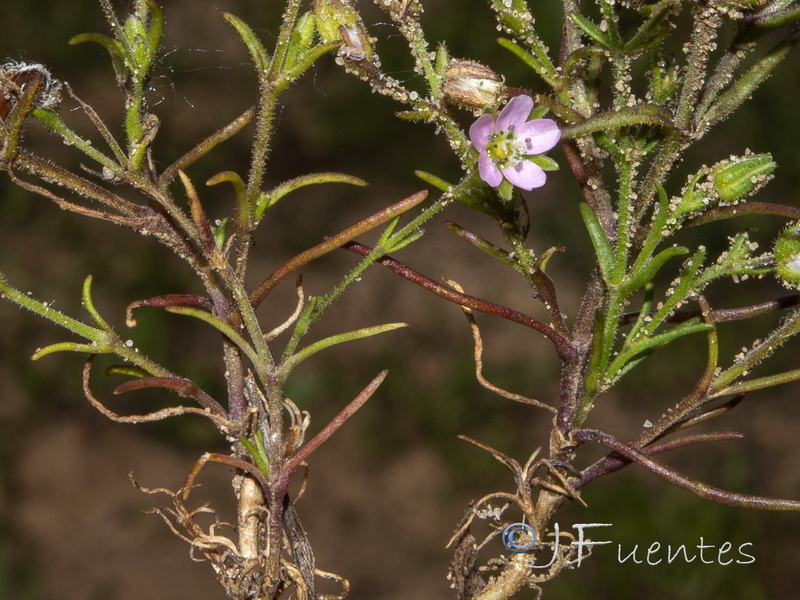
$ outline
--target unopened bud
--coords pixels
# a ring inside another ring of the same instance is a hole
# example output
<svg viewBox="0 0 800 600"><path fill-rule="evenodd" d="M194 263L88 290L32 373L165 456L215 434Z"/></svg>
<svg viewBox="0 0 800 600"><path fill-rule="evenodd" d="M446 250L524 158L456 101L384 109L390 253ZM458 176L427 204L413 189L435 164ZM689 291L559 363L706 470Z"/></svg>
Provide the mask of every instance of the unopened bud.
<svg viewBox="0 0 800 600"><path fill-rule="evenodd" d="M462 107L476 110L498 106L504 92L504 87L502 78L489 68L476 62L463 60L455 60L446 69L443 90L446 100Z"/></svg>
<svg viewBox="0 0 800 600"><path fill-rule="evenodd" d="M770 178L771 174L777 166L770 154L762 154L758 155L747 155L743 157L734 157L716 167L713 173L713 182L720 199L724 202L735 202L752 194L762 187Z"/></svg>
<svg viewBox="0 0 800 600"><path fill-rule="evenodd" d="M791 225L781 233L776 241L773 251L775 257L776 269L776 275L786 287L793 288L800 288L800 223L796 223Z"/></svg>
<svg viewBox="0 0 800 600"><path fill-rule="evenodd" d="M61 82L53 78L48 70L42 64L15 62L8 62L0 66L0 118L5 119L15 105L21 99L26 88L30 85L35 84L39 86L33 101L35 107L51 109L55 108L61 103Z"/></svg>
<svg viewBox="0 0 800 600"><path fill-rule="evenodd" d="M314 7L317 29L323 43L344 42L340 53L346 60L358 62L365 59L371 60L373 56L371 41L365 30L360 16L349 0L315 0Z"/></svg>

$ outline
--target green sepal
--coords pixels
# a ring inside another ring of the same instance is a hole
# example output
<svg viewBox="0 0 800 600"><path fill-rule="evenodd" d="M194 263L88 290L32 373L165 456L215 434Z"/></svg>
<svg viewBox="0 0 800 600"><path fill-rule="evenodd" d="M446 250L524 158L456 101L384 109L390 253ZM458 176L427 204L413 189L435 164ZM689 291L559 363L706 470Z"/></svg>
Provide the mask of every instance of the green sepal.
<svg viewBox="0 0 800 600"><path fill-rule="evenodd" d="M556 171L560 169L558 162L551 158L543 154L538 155L534 155L525 157L532 162L537 165L545 171Z"/></svg>
<svg viewBox="0 0 800 600"><path fill-rule="evenodd" d="M501 182L499 186L495 189L498 195L501 199L507 203L511 202L513 200L515 187L511 182L504 178Z"/></svg>
<svg viewBox="0 0 800 600"><path fill-rule="evenodd" d="M549 113L550 109L549 107L543 104L538 104L540 105L534 107L529 116L527 120L529 121L541 118L545 116Z"/></svg>
<svg viewBox="0 0 800 600"><path fill-rule="evenodd" d="M300 56L295 64L282 73L276 87L280 92L284 89L313 65L316 60L327 53L337 50L342 46L338 43L332 43L328 44L322 44L314 46L309 50Z"/></svg>
<svg viewBox="0 0 800 600"><path fill-rule="evenodd" d="M742 156L720 163L712 172L714 186L720 198L724 202L733 203L753 194L765 184L777 166L769 153L763 154Z"/></svg>
<svg viewBox="0 0 800 600"><path fill-rule="evenodd" d="M307 52L313 45L316 32L316 20L313 12L306 12L299 18L291 36L284 63L284 69L290 69L299 62L299 58Z"/></svg>
<svg viewBox="0 0 800 600"><path fill-rule="evenodd" d="M147 30L147 40L151 48L154 56L156 54L161 42L163 32L164 18L162 9L154 2L150 0L144 0L150 11L150 18Z"/></svg>

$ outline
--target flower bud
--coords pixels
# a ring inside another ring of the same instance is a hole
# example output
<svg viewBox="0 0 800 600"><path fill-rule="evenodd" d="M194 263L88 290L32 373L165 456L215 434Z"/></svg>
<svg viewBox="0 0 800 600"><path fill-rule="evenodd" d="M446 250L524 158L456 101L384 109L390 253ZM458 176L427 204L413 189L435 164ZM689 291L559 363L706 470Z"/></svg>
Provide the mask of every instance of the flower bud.
<svg viewBox="0 0 800 600"><path fill-rule="evenodd" d="M315 0L314 7L317 27L321 40L325 43L342 41L343 45L340 54L345 60L357 62L364 60L372 60L374 54L370 40L363 25L360 15L348 0Z"/></svg>
<svg viewBox="0 0 800 600"><path fill-rule="evenodd" d="M57 108L61 101L61 82L53 78L48 70L42 64L17 62L8 62L0 66L0 119L6 119L14 106L22 97L27 86L37 83L39 87L33 100L34 107L49 109Z"/></svg>
<svg viewBox="0 0 800 600"><path fill-rule="evenodd" d="M786 287L793 288L800 288L800 223L796 223L788 227L781 233L776 241L773 251L776 265L775 271L777 276Z"/></svg>
<svg viewBox="0 0 800 600"><path fill-rule="evenodd" d="M770 154L761 154L759 155L747 155L743 157L734 157L729 160L719 164L714 170L712 174L714 185L720 198L724 202L733 203L754 193L764 185L769 179L771 174L777 166Z"/></svg>
<svg viewBox="0 0 800 600"><path fill-rule="evenodd" d="M459 106L475 110L498 106L503 96L505 90L502 78L486 66L476 62L463 60L455 60L446 68L443 90L445 99Z"/></svg>

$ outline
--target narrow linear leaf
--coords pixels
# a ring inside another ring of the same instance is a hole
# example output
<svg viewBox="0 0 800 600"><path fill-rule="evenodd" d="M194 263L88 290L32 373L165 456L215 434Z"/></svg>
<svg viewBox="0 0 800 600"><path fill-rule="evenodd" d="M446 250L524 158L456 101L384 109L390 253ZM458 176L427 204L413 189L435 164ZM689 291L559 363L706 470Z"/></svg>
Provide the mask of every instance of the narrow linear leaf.
<svg viewBox="0 0 800 600"><path fill-rule="evenodd" d="M719 397L734 394L741 394L752 391L775 386L800 380L800 369L745 381L730 386L714 393L713 397Z"/></svg>
<svg viewBox="0 0 800 600"><path fill-rule="evenodd" d="M159 387L173 391L181 397L195 400L198 404L216 414L222 416L227 416L225 409L192 381L181 377L171 376L173 377L144 377L122 383L115 388L113 393L118 395L132 391L148 388Z"/></svg>
<svg viewBox="0 0 800 600"><path fill-rule="evenodd" d="M206 311L189 307L169 306L164 308L169 312L176 314L193 317L207 323L216 329L223 335L227 337L245 353L255 365L261 364L261 361L255 349L237 332L229 325L219 318Z"/></svg>
<svg viewBox="0 0 800 600"><path fill-rule="evenodd" d="M659 125L667 128L674 129L674 125L668 112L665 108L650 104L637 105L639 106L626 107L602 113L566 127L562 131L562 140L578 137L589 134L627 126L642 125Z"/></svg>
<svg viewBox="0 0 800 600"><path fill-rule="evenodd" d="M607 48L612 48L614 45L608 35L597 25L588 19L577 13L573 13L569 16L587 36L601 45Z"/></svg>
<svg viewBox="0 0 800 600"><path fill-rule="evenodd" d="M210 300L204 297L188 294L168 294L132 302L126 309L126 323L128 327L134 327L137 323L133 316L133 310L140 307L155 307L159 308L178 307L189 307L202 308L211 311L213 306Z"/></svg>
<svg viewBox="0 0 800 600"><path fill-rule="evenodd" d="M301 362L320 351L338 344L358 340L408 326L408 323L398 322L387 324L364 328L332 336L325 338L306 347L296 353L284 361L283 365L283 369L285 373L289 372Z"/></svg>
<svg viewBox="0 0 800 600"><path fill-rule="evenodd" d="M603 277L607 284L611 285L614 281L615 277L614 270L614 253L607 237L597 217L587 203L580 203L580 212L596 253L598 261Z"/></svg>
<svg viewBox="0 0 800 600"><path fill-rule="evenodd" d="M240 175L233 171L225 171L216 174L206 181L206 186L212 186L217 185L223 182L229 182L233 185L236 201L237 211L237 215L236 219L238 228L242 231L248 231L250 227L251 215L251 211L248 199L246 186Z"/></svg>
<svg viewBox="0 0 800 600"><path fill-rule="evenodd" d="M344 183L356 186L363 187L367 186L368 182L360 178L346 174L335 172L325 172L321 173L310 174L297 177L282 183L269 192L260 197L256 208L255 217L257 221L263 216L264 212L276 204L282 198L291 192L305 186L327 183Z"/></svg>
<svg viewBox="0 0 800 600"><path fill-rule="evenodd" d="M520 59L524 63L539 75L545 81L549 84L555 86L557 82L555 71L552 64L549 60L543 61L542 58L531 53L513 41L506 38L498 38L497 41L499 45L509 51Z"/></svg>
<svg viewBox="0 0 800 600"><path fill-rule="evenodd" d="M689 249L681 246L673 246L662 251L641 267L638 272L631 272L627 281L621 287L622 293L626 295L632 294L654 278L667 261L677 256L682 256L689 253Z"/></svg>
<svg viewBox="0 0 800 600"><path fill-rule="evenodd" d="M31 360L38 360L44 356L58 352L78 352L92 354L102 354L114 352L114 349L108 345L103 346L94 344L85 344L73 342L62 342L49 345L43 348L39 349L31 356Z"/></svg>
<svg viewBox="0 0 800 600"><path fill-rule="evenodd" d="M667 332L645 339L623 352L613 361L608 370L608 379L614 381L623 375L628 369L622 370L631 360L644 358L673 341L681 337L708 330L713 328L713 324L707 323L702 323L692 324L688 322L678 327L676 327Z"/></svg>
<svg viewBox="0 0 800 600"><path fill-rule="evenodd" d="M47 303L43 303L9 285L6 280L4 275L0 272L0 297L10 301L37 314L42 317L57 324L70 331L95 342L99 342L106 339L106 332L76 320L50 307Z"/></svg>
<svg viewBox="0 0 800 600"><path fill-rule="evenodd" d="M224 13L223 18L234 27L251 54L257 72L261 75L266 72L270 65L270 61L267 52L250 26L242 20L230 13Z"/></svg>
<svg viewBox="0 0 800 600"><path fill-rule="evenodd" d="M767 79L772 72L783 60L798 41L795 36L779 44L733 83L726 91L721 94L716 101L700 119L703 124L707 126L725 118L738 108L754 91L762 83Z"/></svg>

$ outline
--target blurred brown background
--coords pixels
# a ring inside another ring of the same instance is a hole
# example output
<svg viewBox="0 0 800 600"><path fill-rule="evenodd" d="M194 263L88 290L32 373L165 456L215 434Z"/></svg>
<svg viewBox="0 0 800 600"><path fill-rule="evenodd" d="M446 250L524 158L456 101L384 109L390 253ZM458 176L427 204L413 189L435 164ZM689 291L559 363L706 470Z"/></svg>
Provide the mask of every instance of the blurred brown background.
<svg viewBox="0 0 800 600"><path fill-rule="evenodd" d="M321 322L318 335L401 319L412 327L321 354L297 370L288 394L311 415L315 432L382 368L392 369L388 380L367 406L312 458L309 490L297 508L316 550L318 567L349 577L354 599L448 598L446 542L471 499L511 486L506 471L490 457L455 438L463 432L522 460L547 439L548 415L493 396L474 382L470 333L460 311L374 267ZM209 566L189 560L189 549L155 516L141 514L163 500L137 492L128 481L129 471L144 486L177 488L200 453L225 449L211 427L193 418L137 427L108 422L87 405L80 390L81 356L63 354L30 363L34 349L66 338L57 328L0 302L0 600L222 599ZM431 128L390 118L398 106L345 76L325 57L284 98L270 160L271 184L308 172L340 170L369 180L368 189L331 186L306 188L282 200L258 235L251 271L254 284L294 253L424 186L412 173L419 168L456 181L460 169L441 138L431 142ZM607 535L627 553L637 544L740 544L752 541L756 563L748 565L618 565L615 546L597 549L596 556L544 589L551 598L790 598L799 556L800 515L748 511L713 505L632 468L597 482L583 492L590 508L569 508L558 518L563 529L578 521L614 523ZM123 332L126 303L156 294L199 290L190 273L175 256L124 230L77 218L14 188L0 177L0 267L12 282L70 314L81 315L80 286L86 274L94 274L95 299L102 313ZM253 103L255 84L245 48L219 14L227 10L248 21L271 46L281 2L195 0L166 2L165 53L153 82L154 111L162 118L156 158L164 166ZM667 462L712 484L751 493L800 498L797 386L754 394L718 427L746 432L747 440L676 452ZM0 21L0 56L45 63L119 131L120 99L108 60L98 45L66 46L73 34L108 30L95 1L5 3ZM796 204L799 184L795 82L800 58L796 57L760 90L754 102L708 137L671 181L676 193L689 172L735 153L773 151L780 168L762 198ZM704 361L701 340L692 338L655 356L598 407L591 424L627 438L690 388ZM576 188L566 170L551 175L547 187L529 196L534 248L568 245L550 264L567 312L574 315L592 254L578 217ZM431 276L455 278L470 292L540 315L521 282L448 232L441 217L428 224L424 241L403 251L400 258ZM493 41L497 31L483 0L426 0L424 23L434 41L446 39L453 55L480 59L507 75L509 84L534 87L539 83ZM488 376L500 385L553 403L559 366L548 346L527 331L484 317ZM215 393L222 390L216 339L200 326L154 311L139 311L140 325L130 335L141 349ZM386 69L403 81L414 77L399 34L364 0ZM191 170L196 185L221 170L247 171L250 128ZM756 219L686 234L684 242L720 251L735 227L748 227L766 249L781 224ZM714 306L731 308L785 293L769 280L736 287L722 283L709 292ZM231 513L230 471L220 465L206 468L194 500ZM305 271L306 293L324 293L356 260L343 251L328 256ZM727 359L779 320L772 316L721 330ZM25 139L41 153L77 168L79 157L33 126ZM265 321L278 324L291 312L294 291L286 283L263 313ZM551 47L557 46L559 2L538 7L537 21ZM491 224L459 206L444 216L496 240ZM210 214L230 210L229 190L221 186L201 191ZM121 412L170 400L141 394L110 400ZM768 372L797 367L797 343L779 351ZM587 447L583 459L587 465L602 450Z"/></svg>

